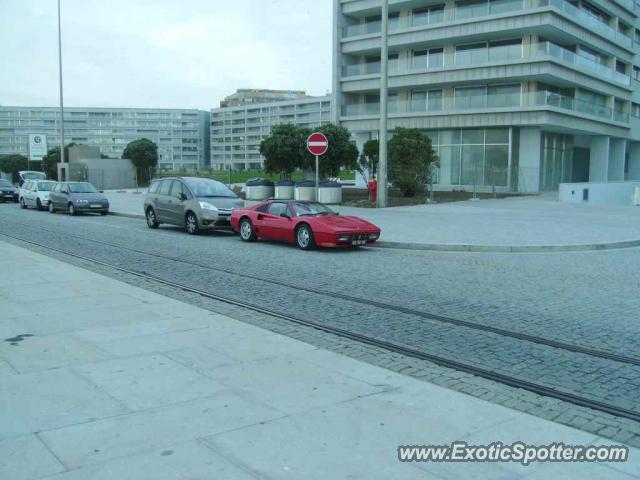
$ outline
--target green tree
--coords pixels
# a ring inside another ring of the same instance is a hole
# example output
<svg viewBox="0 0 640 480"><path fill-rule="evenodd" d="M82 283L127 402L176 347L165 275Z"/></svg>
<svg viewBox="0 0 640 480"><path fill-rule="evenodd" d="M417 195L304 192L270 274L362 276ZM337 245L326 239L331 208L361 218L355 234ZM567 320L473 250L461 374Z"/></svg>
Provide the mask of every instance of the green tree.
<svg viewBox="0 0 640 480"><path fill-rule="evenodd" d="M130 159L138 171L138 184L146 184L150 179L151 169L156 167L158 160L158 154L157 145L149 139L144 138L130 142L126 147L121 158Z"/></svg>
<svg viewBox="0 0 640 480"><path fill-rule="evenodd" d="M376 178L379 156L379 141L375 139L367 140L364 145L358 161L357 170L360 174L365 182L366 184L372 179Z"/></svg>
<svg viewBox="0 0 640 480"><path fill-rule="evenodd" d="M330 123L326 123L317 129L318 132L322 133L327 137L329 144L326 154L320 157L319 168L321 177L339 177L341 168L356 170L359 153L357 147L351 138L351 134L347 128ZM307 152L305 156L305 167L315 171L315 157Z"/></svg>
<svg viewBox="0 0 640 480"><path fill-rule="evenodd" d="M13 183L19 182L18 172L22 170L27 170L28 166L28 160L25 156L18 154L9 154L11 155L6 155L0 158L0 171L11 174Z"/></svg>
<svg viewBox="0 0 640 480"><path fill-rule="evenodd" d="M398 127L393 131L393 136L389 143L389 180L400 189L405 197L413 197L419 191L423 190L428 177L430 164L438 160L432 147L431 140L418 129Z"/></svg>
<svg viewBox="0 0 640 480"><path fill-rule="evenodd" d="M280 175L281 178L290 179L294 171L302 167L305 156L305 142L309 132L306 128L301 127L291 124L280 124L272 128L270 135L263 140L260 145L260 153L265 157L264 166L265 173Z"/></svg>

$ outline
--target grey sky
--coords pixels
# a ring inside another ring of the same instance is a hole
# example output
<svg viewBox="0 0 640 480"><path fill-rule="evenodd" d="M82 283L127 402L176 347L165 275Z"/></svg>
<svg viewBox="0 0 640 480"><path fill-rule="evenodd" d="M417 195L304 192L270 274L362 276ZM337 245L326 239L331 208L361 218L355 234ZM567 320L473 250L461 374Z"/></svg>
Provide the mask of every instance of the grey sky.
<svg viewBox="0 0 640 480"><path fill-rule="evenodd" d="M313 95L323 95L331 89L331 0L62 0L64 90L66 106L147 107L178 107L207 109L218 106L220 99L240 88L302 89ZM54 106L58 104L57 31L56 0L0 0L0 105Z"/></svg>

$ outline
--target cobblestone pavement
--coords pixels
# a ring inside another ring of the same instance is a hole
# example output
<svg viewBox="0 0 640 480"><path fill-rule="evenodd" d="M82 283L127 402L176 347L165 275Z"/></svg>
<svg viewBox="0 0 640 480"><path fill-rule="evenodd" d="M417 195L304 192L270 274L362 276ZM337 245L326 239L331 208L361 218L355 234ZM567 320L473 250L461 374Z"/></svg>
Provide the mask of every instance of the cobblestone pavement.
<svg viewBox="0 0 640 480"><path fill-rule="evenodd" d="M53 216L31 211L23 212L9 205L2 207L0 231L169 279L233 298L247 300L284 313L289 312L346 329L518 377L639 411L640 367L590 357L465 328L451 326L410 315L386 311L323 295L317 295L179 262L165 260L67 237L66 233L156 253L161 253L211 266L241 272L249 272L295 284L314 285L324 289L390 303L632 356L638 352L638 280L639 250L558 254L452 254L371 250L332 252L302 252L290 246L266 243L246 244L225 234L208 234L194 238L170 228L149 232L141 221L119 218ZM336 350L487 399L632 444L640 443L639 424L499 386L484 380L428 365L424 362L349 343L335 342Z"/></svg>

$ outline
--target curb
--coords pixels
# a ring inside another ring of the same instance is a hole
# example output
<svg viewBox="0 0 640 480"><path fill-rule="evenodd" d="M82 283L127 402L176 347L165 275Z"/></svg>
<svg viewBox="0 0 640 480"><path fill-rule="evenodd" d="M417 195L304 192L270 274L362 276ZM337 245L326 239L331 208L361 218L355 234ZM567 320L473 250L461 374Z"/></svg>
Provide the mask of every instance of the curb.
<svg viewBox="0 0 640 480"><path fill-rule="evenodd" d="M556 245L527 245L517 246L483 245L445 244L426 244L406 242L382 241L377 242L371 246L377 248L431 251L456 252L497 253L544 253L594 251L622 249L640 247L640 240L625 241L608 243L594 244Z"/></svg>
<svg viewBox="0 0 640 480"><path fill-rule="evenodd" d="M448 252L491 253L542 253L595 251L623 249L640 247L640 240L633 240L607 243L593 244L553 245L525 245L517 246L456 244L428 244L409 242L379 241L369 247L378 248L425 251ZM138 219L145 219L145 215L116 212L109 211L109 215Z"/></svg>

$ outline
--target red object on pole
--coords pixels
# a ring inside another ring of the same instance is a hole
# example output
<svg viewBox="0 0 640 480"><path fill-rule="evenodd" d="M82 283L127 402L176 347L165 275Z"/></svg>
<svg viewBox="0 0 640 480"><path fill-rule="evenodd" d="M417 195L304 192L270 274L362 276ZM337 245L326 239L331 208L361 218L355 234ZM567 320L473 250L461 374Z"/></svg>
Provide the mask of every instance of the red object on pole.
<svg viewBox="0 0 640 480"><path fill-rule="evenodd" d="M316 132L310 135L307 140L307 148L310 153L317 156L322 156L327 152L328 146L328 140L324 134Z"/></svg>
<svg viewBox="0 0 640 480"><path fill-rule="evenodd" d="M370 199L373 203L377 201L377 180L372 178L369 182L368 189L369 189Z"/></svg>

